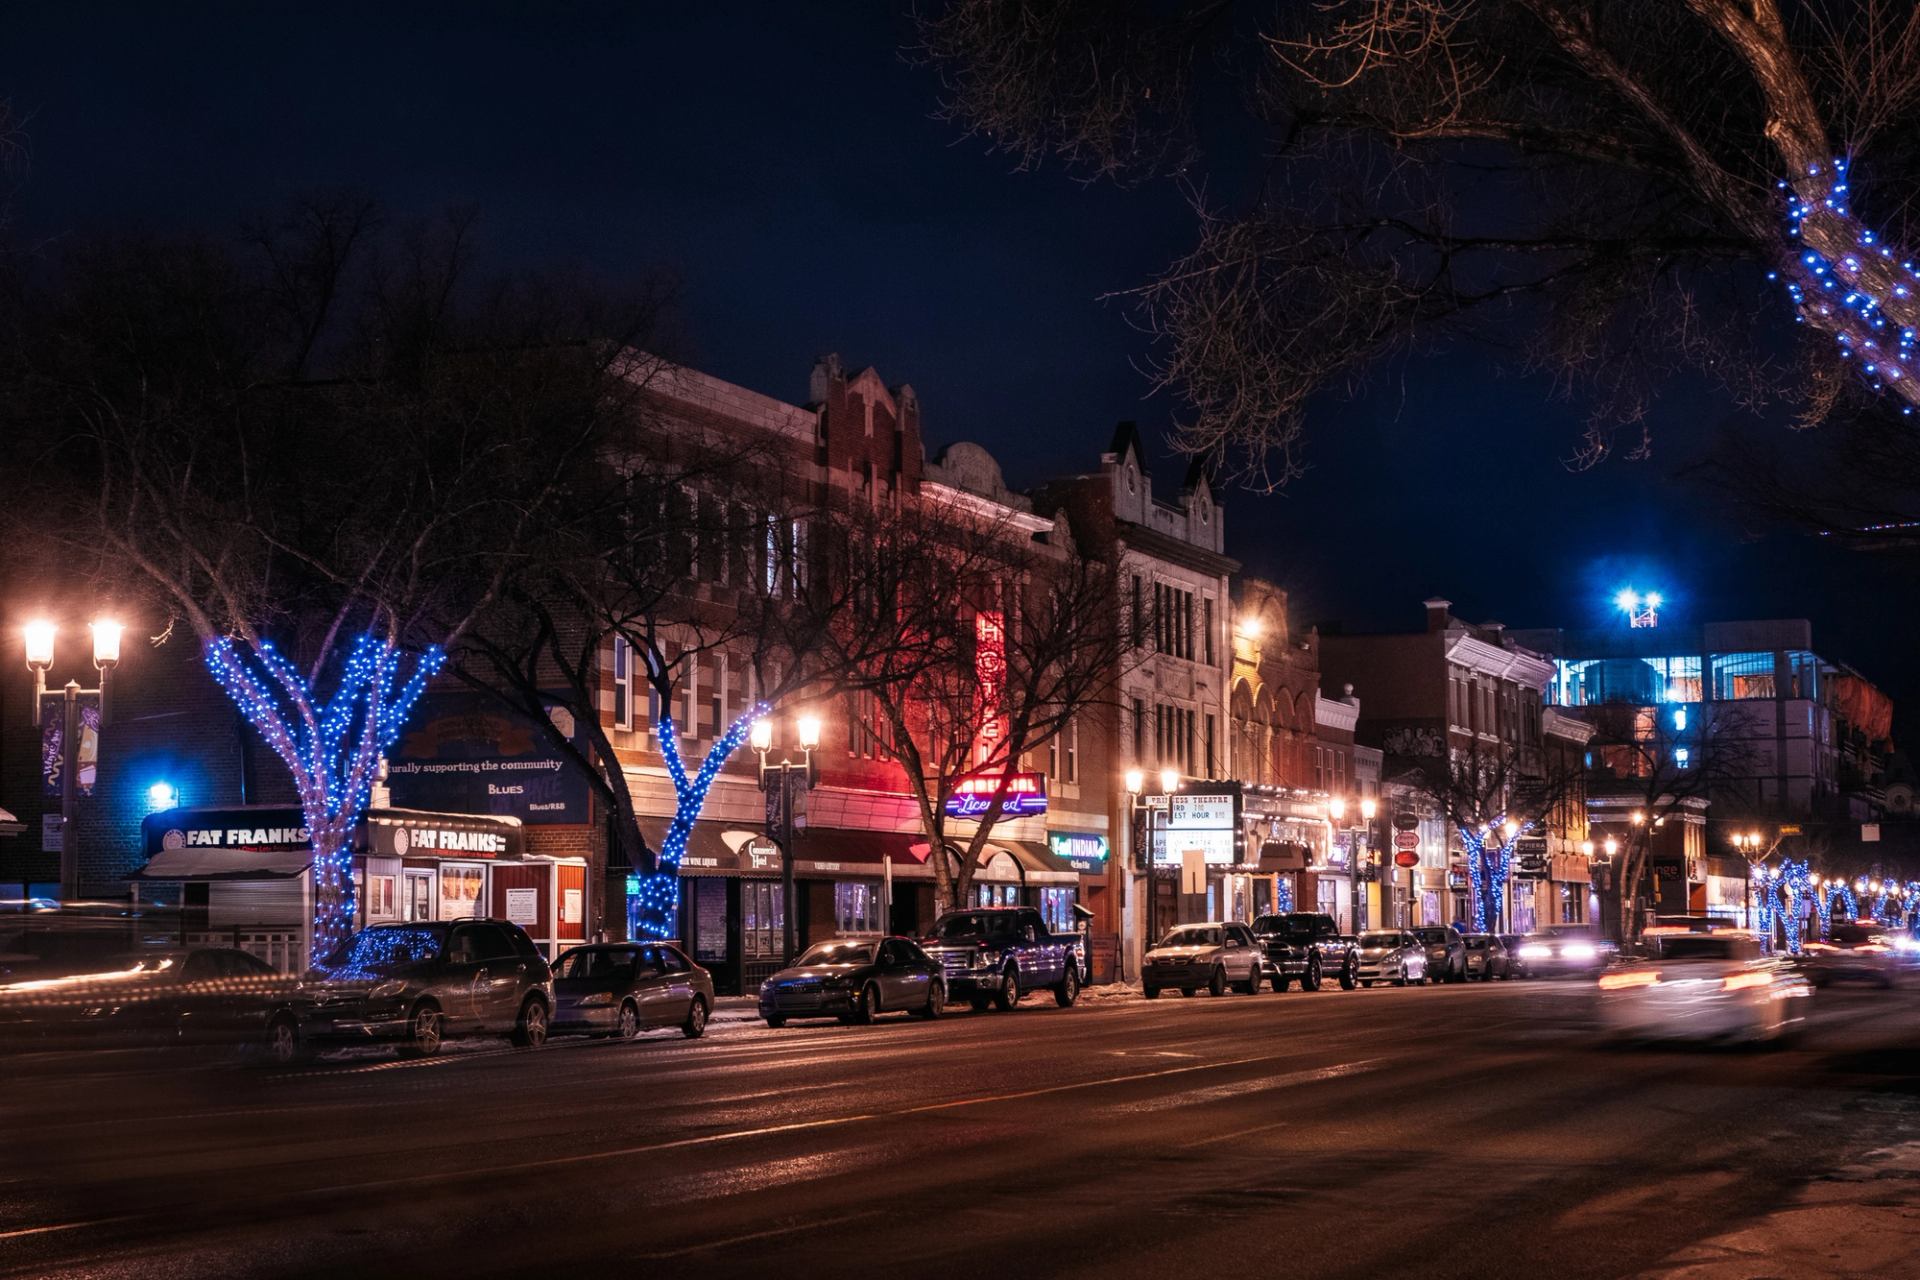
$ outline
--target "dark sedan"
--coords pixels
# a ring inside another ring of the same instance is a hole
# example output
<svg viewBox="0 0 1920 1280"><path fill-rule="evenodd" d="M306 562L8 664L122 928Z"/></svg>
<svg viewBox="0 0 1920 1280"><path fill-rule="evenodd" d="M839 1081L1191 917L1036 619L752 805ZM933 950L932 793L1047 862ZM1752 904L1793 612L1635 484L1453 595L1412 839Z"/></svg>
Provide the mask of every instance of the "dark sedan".
<svg viewBox="0 0 1920 1280"><path fill-rule="evenodd" d="M1466 934L1463 939L1466 950L1466 976L1468 980L1490 981L1497 978L1506 979L1512 976L1509 956L1499 937L1489 934Z"/></svg>
<svg viewBox="0 0 1920 1280"><path fill-rule="evenodd" d="M1467 976L1466 948L1463 936L1455 930L1436 926L1425 926L1410 930L1426 949L1427 977L1430 982L1463 982Z"/></svg>
<svg viewBox="0 0 1920 1280"><path fill-rule="evenodd" d="M844 1023L869 1024L880 1012L905 1011L916 1017L937 1018L948 1000L942 968L912 941L905 938L829 941L810 947L792 967L773 974L759 989L759 1012L769 1027L779 1028L794 1017L835 1017Z"/></svg>
<svg viewBox="0 0 1920 1280"><path fill-rule="evenodd" d="M577 947L562 954L554 964L555 1032L589 1032L629 1040L645 1028L676 1027L688 1038L699 1038L704 1032L715 1002L711 974L673 946L659 943L617 943Z"/></svg>
<svg viewBox="0 0 1920 1280"><path fill-rule="evenodd" d="M285 1017L276 1018L269 1028L269 1050L275 1061L287 1062L326 1045L388 1043L415 1057L436 1054L445 1038L464 1034L504 1034L518 1047L536 1048L545 1043L553 1004L551 967L519 925L503 920L472 919L449 922L374 925L353 936L324 961L298 993Z"/></svg>

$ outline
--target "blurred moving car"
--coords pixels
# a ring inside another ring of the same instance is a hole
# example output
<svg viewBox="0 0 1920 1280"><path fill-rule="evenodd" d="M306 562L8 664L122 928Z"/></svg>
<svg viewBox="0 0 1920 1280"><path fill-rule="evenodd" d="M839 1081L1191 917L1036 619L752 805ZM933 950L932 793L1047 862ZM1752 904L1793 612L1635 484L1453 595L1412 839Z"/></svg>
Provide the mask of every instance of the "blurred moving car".
<svg viewBox="0 0 1920 1280"><path fill-rule="evenodd" d="M1603 973L1596 984L1596 1018L1605 1033L1617 1039L1754 1040L1777 1041L1795 1034L1804 1023L1812 986L1790 963L1764 954L1754 934L1738 931L1703 933L1684 931L1647 938L1648 955Z"/></svg>
<svg viewBox="0 0 1920 1280"><path fill-rule="evenodd" d="M1410 931L1423 945L1426 951L1428 980L1435 982L1464 982L1466 975L1466 949L1463 936L1455 930L1438 926L1424 926Z"/></svg>
<svg viewBox="0 0 1920 1280"><path fill-rule="evenodd" d="M664 943L616 943L576 947L562 954L554 963L554 1033L585 1031L629 1040L645 1029L676 1026L689 1039L702 1037L715 1003L711 974L675 947Z"/></svg>
<svg viewBox="0 0 1920 1280"><path fill-rule="evenodd" d="M126 954L91 971L46 978L29 978L0 985L0 1024L10 1038L25 1038L40 1046L55 1043L84 1047L107 1045L227 1045L252 1050L262 1045L271 1015L284 1006L295 981L246 951L232 948L205 947Z"/></svg>
<svg viewBox="0 0 1920 1280"><path fill-rule="evenodd" d="M1533 976L1525 960L1519 953L1523 936L1515 934L1496 935L1506 955L1508 964L1508 977L1515 979L1525 979Z"/></svg>
<svg viewBox="0 0 1920 1280"><path fill-rule="evenodd" d="M778 1028L794 1017L836 1017L843 1023L866 1024L883 1012L903 1010L918 1018L938 1018L944 1011L948 993L942 966L909 938L893 937L881 939L839 940L814 944L791 967L775 973L759 988L759 1013L769 1027Z"/></svg>
<svg viewBox="0 0 1920 1280"><path fill-rule="evenodd" d="M1592 930L1582 926L1551 926L1520 938L1515 956L1525 967L1527 976L1548 978L1572 974L1595 975L1606 967L1618 949Z"/></svg>
<svg viewBox="0 0 1920 1280"><path fill-rule="evenodd" d="M1174 927L1144 957L1142 973L1143 994L1149 999L1157 998L1162 990L1177 989L1189 996L1204 988L1213 996L1223 995L1229 986L1245 994L1255 994L1268 974L1266 961L1248 926L1237 922L1207 922Z"/></svg>
<svg viewBox="0 0 1920 1280"><path fill-rule="evenodd" d="M403 1053L418 1057L436 1053L446 1038L467 1034L504 1034L519 1047L539 1048L547 1039L554 997L550 965L521 927L506 920L474 919L453 921L373 925L355 934L319 965L297 992L295 1000L269 1023L269 1052L274 1061L289 1062L323 1046L380 1042L397 1044Z"/></svg>
<svg viewBox="0 0 1920 1280"><path fill-rule="evenodd" d="M1391 982L1396 985L1423 984L1427 981L1428 955L1426 945L1409 931L1392 930L1363 933L1358 939L1358 978L1362 987L1371 987L1375 981Z"/></svg>
<svg viewBox="0 0 1920 1280"><path fill-rule="evenodd" d="M1496 935L1482 933L1462 935L1465 949L1465 975L1468 980L1490 981L1497 978L1505 979L1511 976L1510 961L1505 947Z"/></svg>
<svg viewBox="0 0 1920 1280"><path fill-rule="evenodd" d="M1801 970L1815 986L1826 986L1833 982L1854 980L1870 982L1883 988L1893 987L1899 974L1901 960L1890 929L1870 920L1832 925L1825 940L1808 940L1802 947Z"/></svg>

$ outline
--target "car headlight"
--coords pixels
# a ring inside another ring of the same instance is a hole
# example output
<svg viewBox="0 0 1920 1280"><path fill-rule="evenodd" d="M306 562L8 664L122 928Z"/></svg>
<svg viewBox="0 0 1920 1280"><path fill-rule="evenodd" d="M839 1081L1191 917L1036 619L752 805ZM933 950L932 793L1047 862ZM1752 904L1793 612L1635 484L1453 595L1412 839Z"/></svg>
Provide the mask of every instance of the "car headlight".
<svg viewBox="0 0 1920 1280"><path fill-rule="evenodd" d="M612 994L608 992L596 992L581 998L577 1003L583 1007L604 1006L612 1004L613 999Z"/></svg>
<svg viewBox="0 0 1920 1280"><path fill-rule="evenodd" d="M767 979L761 984L759 990L761 995L770 995L775 989L775 982L771 979Z"/></svg>
<svg viewBox="0 0 1920 1280"><path fill-rule="evenodd" d="M396 999L405 993L407 985L405 981L400 979L392 979L376 985L369 993L369 999L376 1000Z"/></svg>
<svg viewBox="0 0 1920 1280"><path fill-rule="evenodd" d="M847 979L842 976L831 976L823 979L821 984L823 989L839 989L847 986Z"/></svg>
<svg viewBox="0 0 1920 1280"><path fill-rule="evenodd" d="M1597 958L1598 952L1593 945L1586 943L1572 943L1563 947L1561 953L1562 958L1575 961L1589 961Z"/></svg>
<svg viewBox="0 0 1920 1280"><path fill-rule="evenodd" d="M984 950L979 953L978 962L979 967L997 967L1002 959L1002 953L991 950Z"/></svg>
<svg viewBox="0 0 1920 1280"><path fill-rule="evenodd" d="M1521 958L1534 959L1551 958L1551 948L1543 944L1527 944L1519 947L1517 953ZM1569 948L1564 954L1573 959L1573 949Z"/></svg>

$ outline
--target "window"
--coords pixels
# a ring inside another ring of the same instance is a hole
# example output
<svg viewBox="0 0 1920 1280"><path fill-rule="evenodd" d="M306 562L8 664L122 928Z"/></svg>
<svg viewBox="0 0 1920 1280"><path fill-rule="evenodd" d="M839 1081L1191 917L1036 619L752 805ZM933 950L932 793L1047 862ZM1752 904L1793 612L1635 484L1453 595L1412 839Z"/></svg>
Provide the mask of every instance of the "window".
<svg viewBox="0 0 1920 1280"><path fill-rule="evenodd" d="M398 916L397 878L393 876L374 875L369 878L368 913L371 917L393 918Z"/></svg>
<svg viewBox="0 0 1920 1280"><path fill-rule="evenodd" d="M1138 697L1131 700L1133 751L1135 762L1141 761L1145 755L1145 733L1146 711L1144 701Z"/></svg>
<svg viewBox="0 0 1920 1280"><path fill-rule="evenodd" d="M1135 647L1139 647L1143 644L1145 631L1143 596L1143 581L1140 575L1136 574L1131 577L1131 621L1130 638Z"/></svg>
<svg viewBox="0 0 1920 1280"><path fill-rule="evenodd" d="M768 596L777 595L780 583L780 525L774 516L767 516L764 522L764 544L763 548L764 590Z"/></svg>
<svg viewBox="0 0 1920 1280"><path fill-rule="evenodd" d="M728 660L726 654L717 654L714 658L714 676L707 693L704 726L704 736L717 740L726 722L726 698L728 691Z"/></svg>
<svg viewBox="0 0 1920 1280"><path fill-rule="evenodd" d="M1210 712L1205 715L1204 728L1204 760L1205 776L1209 778L1218 777L1216 746L1216 716Z"/></svg>
<svg viewBox="0 0 1920 1280"><path fill-rule="evenodd" d="M1075 889L1048 887L1040 890L1040 911L1049 931L1056 933L1076 932L1079 927L1073 912Z"/></svg>
<svg viewBox="0 0 1920 1280"><path fill-rule="evenodd" d="M1079 744L1078 739L1078 720L1076 716L1069 719L1064 733L1065 741L1063 780L1068 783L1078 783Z"/></svg>
<svg viewBox="0 0 1920 1280"><path fill-rule="evenodd" d="M635 658L630 645L624 636L616 636L613 641L612 663L613 703L614 728L624 730L632 730L634 708Z"/></svg>
<svg viewBox="0 0 1920 1280"><path fill-rule="evenodd" d="M1210 596L1203 600L1202 614L1204 633L1204 661L1210 666L1216 663L1214 601Z"/></svg>
<svg viewBox="0 0 1920 1280"><path fill-rule="evenodd" d="M1769 699L1776 697L1775 660L1772 652L1747 652L1727 654L1715 654L1710 657L1715 698L1724 700Z"/></svg>
<svg viewBox="0 0 1920 1280"><path fill-rule="evenodd" d="M780 883L748 880L741 883L743 934L743 954L750 958L780 957L783 949L784 914Z"/></svg>
<svg viewBox="0 0 1920 1280"><path fill-rule="evenodd" d="M985 884L976 884L975 889L976 905L983 908L1008 907L1019 906L1018 896L1019 886L1012 884L999 885Z"/></svg>
<svg viewBox="0 0 1920 1280"><path fill-rule="evenodd" d="M1674 748L1673 755L1674 762L1677 768L1684 769L1690 767L1690 750L1685 747Z"/></svg>
<svg viewBox="0 0 1920 1280"><path fill-rule="evenodd" d="M808 528L805 520L795 519L790 524L791 554L790 581L790 594L796 598L807 590L809 562Z"/></svg>
<svg viewBox="0 0 1920 1280"><path fill-rule="evenodd" d="M879 916L878 886L868 882L838 882L834 884L835 930L839 935L874 933L882 932Z"/></svg>

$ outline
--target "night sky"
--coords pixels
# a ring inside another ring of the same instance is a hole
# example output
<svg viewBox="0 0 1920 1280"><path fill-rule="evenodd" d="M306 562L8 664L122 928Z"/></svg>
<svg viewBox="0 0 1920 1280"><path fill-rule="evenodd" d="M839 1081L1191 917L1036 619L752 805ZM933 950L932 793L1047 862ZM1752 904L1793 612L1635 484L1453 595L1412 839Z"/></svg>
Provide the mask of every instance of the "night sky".
<svg viewBox="0 0 1920 1280"><path fill-rule="evenodd" d="M618 282L670 271L682 282L682 352L701 369L772 395L799 402L813 357L829 350L920 392L929 447L968 438L993 450L1016 488L1094 465L1116 419L1136 418L1156 441L1171 411L1135 370L1145 345L1103 293L1132 285L1187 246L1191 217L1171 185L1124 191L1075 183L1057 170L1022 174L933 118L934 81L898 55L911 33L900 5L443 5L47 5L12 8L0 46L0 93L32 117L33 172L15 199L15 236L33 242L115 227L224 233L308 190L346 186L373 193L395 218L427 217L458 204L480 208L484 246L498 265L567 265ZM1678 395L1660 408L1653 459L1569 472L1583 417L1541 383L1496 374L1484 353L1466 346L1385 369L1357 399L1329 396L1314 415L1307 477L1276 498L1226 492L1230 551L1292 592L1296 623L1339 619L1351 628L1418 627L1424 596L1448 595L1463 616L1524 626L1596 624L1620 584L1662 590L1675 618L1811 617L1822 654L1858 664L1906 705L1920 694L1906 667L1906 575L1889 565L1774 534L1755 538L1679 472L1725 413L1709 394Z"/></svg>

